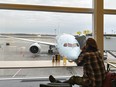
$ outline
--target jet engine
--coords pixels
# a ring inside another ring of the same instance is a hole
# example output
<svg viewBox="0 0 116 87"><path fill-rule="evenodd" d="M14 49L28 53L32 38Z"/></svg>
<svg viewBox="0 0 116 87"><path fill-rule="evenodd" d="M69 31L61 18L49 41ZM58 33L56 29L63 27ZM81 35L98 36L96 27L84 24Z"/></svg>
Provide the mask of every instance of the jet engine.
<svg viewBox="0 0 116 87"><path fill-rule="evenodd" d="M29 49L30 52L34 54L40 53L41 52L41 48L39 44L37 43L35 43L31 45Z"/></svg>

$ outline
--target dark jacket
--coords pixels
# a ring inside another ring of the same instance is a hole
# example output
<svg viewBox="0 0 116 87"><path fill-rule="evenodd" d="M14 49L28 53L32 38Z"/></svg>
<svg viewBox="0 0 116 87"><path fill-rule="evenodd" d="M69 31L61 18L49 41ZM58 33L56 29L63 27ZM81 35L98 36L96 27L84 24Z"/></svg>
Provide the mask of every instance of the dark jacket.
<svg viewBox="0 0 116 87"><path fill-rule="evenodd" d="M80 55L78 60L81 61L83 61L84 65L83 63L83 70L84 74L83 75L83 79L84 85L86 85L88 87L102 87L103 80L105 79L105 74L106 76L105 72L106 73L105 67L102 56L101 55L99 51L95 51L97 52L85 52Z"/></svg>

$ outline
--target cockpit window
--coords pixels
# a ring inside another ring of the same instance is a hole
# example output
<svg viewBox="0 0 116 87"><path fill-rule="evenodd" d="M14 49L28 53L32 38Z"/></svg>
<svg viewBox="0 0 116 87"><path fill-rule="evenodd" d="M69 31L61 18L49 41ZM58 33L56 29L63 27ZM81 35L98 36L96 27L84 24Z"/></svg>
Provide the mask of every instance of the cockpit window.
<svg viewBox="0 0 116 87"><path fill-rule="evenodd" d="M80 45L77 43L64 43L64 45L62 46L67 47L76 47Z"/></svg>
<svg viewBox="0 0 116 87"><path fill-rule="evenodd" d="M77 43L76 44L79 48L79 44Z"/></svg>
<svg viewBox="0 0 116 87"><path fill-rule="evenodd" d="M72 47L73 45L74 44L68 43L68 47Z"/></svg>
<svg viewBox="0 0 116 87"><path fill-rule="evenodd" d="M64 43L64 47L67 47L67 43Z"/></svg>

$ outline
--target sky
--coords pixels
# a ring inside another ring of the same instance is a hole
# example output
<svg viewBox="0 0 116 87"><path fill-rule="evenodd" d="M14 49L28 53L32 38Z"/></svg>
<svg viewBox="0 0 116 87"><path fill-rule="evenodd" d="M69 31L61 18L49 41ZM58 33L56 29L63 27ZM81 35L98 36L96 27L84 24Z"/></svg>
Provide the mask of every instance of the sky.
<svg viewBox="0 0 116 87"><path fill-rule="evenodd" d="M62 6L69 6L73 7L71 6L75 7L77 6L80 7L84 7L82 6L87 7L92 7L92 3L91 5L92 1L93 0L86 0L88 1L82 0L77 0L79 1L75 0L0 0L0 3L15 3L28 4L34 4L39 5L37 4L42 5L49 5Z"/></svg>
<svg viewBox="0 0 116 87"><path fill-rule="evenodd" d="M67 33L74 34L79 31L82 32L85 30L89 30L92 31L92 15L90 14L86 14L68 13L62 13L52 12L34 11L25 11L7 10L0 10L0 32L3 33L46 33L50 34L63 33ZM78 7L83 7L92 8L92 0L70 0L61 0L63 1L57 0L0 0L0 3L10 3L25 4L48 5L61 6ZM116 16L114 15L105 15L104 18L104 33L116 33ZM109 0L105 0L105 4L104 7L107 8L111 8L116 9L115 2L116 4L116 1L114 0L110 0L110 3Z"/></svg>

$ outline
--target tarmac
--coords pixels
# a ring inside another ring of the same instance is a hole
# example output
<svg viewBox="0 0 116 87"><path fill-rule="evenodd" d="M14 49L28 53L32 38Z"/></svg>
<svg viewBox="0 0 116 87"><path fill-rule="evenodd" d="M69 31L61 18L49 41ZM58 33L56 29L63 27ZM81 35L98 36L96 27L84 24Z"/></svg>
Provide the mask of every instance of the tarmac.
<svg viewBox="0 0 116 87"><path fill-rule="evenodd" d="M21 69L1 69L0 72L0 87L39 87L40 84L45 83L49 83L48 77L50 76L48 75L52 75L56 77L65 77L65 79L69 79L67 78L73 75L82 75L82 67L73 67L71 68L39 68ZM48 60L52 60L52 56L54 56L49 54L48 53L49 46L40 44L41 46L41 53L35 55L29 52L29 48L33 43L31 42L23 41L12 38L8 38L2 37L0 39L0 61L31 61ZM53 37L38 37L32 36L30 37L26 37L27 39L40 40L40 41L53 42L53 43L55 42L55 38ZM19 34L18 36L14 35L16 36L14 37L19 37ZM42 80L41 78L47 78ZM23 36L21 37L25 38L25 36ZM8 43L10 44L5 44ZM78 87L77 85L76 87Z"/></svg>
<svg viewBox="0 0 116 87"><path fill-rule="evenodd" d="M82 76L82 67L75 67L67 68L61 67L63 68L39 68L21 69L1 69L0 72L0 87L39 87L40 84L45 83L49 83L48 77L50 76L48 75L52 75L59 78L60 77L65 77L65 78L61 80L67 79L71 76L73 75L77 75ZM31 44L34 44L31 42L23 41L14 39L12 38L8 38L0 37L0 61L31 61L48 60L52 60L52 56L54 56L49 54L48 53L49 46L40 44L42 49L40 54L35 55L29 52L29 48ZM32 36L30 37L26 37L27 39L40 40L40 41L53 42L54 44L55 40L54 37L50 37L44 36L45 37L39 36L41 37ZM116 61L116 58L112 57L109 53L108 55L108 59L106 60L111 60ZM73 86L76 87L80 87L77 85ZM9 43L9 45L7 44L5 43ZM23 38L25 37L24 35Z"/></svg>

